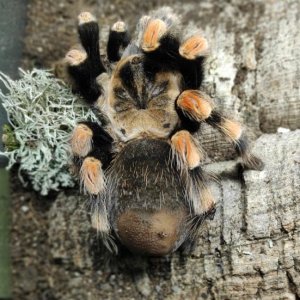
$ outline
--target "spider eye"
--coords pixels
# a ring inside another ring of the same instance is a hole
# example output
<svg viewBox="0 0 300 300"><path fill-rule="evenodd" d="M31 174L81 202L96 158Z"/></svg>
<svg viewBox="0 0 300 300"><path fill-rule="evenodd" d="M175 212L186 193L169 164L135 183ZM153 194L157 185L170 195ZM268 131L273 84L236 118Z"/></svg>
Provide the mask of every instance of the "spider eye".
<svg viewBox="0 0 300 300"><path fill-rule="evenodd" d="M156 97L162 94L166 91L168 85L168 81L165 81L159 84L154 85L153 89L151 91L151 98Z"/></svg>
<svg viewBox="0 0 300 300"><path fill-rule="evenodd" d="M116 88L114 91L116 97L123 100L126 100L130 98L128 94L124 88Z"/></svg>
<svg viewBox="0 0 300 300"><path fill-rule="evenodd" d="M129 110L134 107L130 96L126 90L122 87L118 87L114 89L115 101L114 108L116 111L117 112L124 112Z"/></svg>

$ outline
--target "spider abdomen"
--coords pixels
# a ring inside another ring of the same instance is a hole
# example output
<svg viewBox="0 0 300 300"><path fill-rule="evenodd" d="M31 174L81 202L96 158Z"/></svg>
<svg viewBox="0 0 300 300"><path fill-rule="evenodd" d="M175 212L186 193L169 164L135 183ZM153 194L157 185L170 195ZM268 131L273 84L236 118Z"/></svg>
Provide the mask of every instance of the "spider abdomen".
<svg viewBox="0 0 300 300"><path fill-rule="evenodd" d="M171 148L169 144L163 140L151 139L142 139L128 143L117 156L110 171L110 179L116 183L113 188L115 195L113 201L114 204L111 210L111 223L114 231L123 245L133 252L148 255L164 255L175 251L182 243L185 239L188 232L188 221L191 217L188 203L184 199L184 183L170 162Z"/></svg>
<svg viewBox="0 0 300 300"><path fill-rule="evenodd" d="M185 225L187 215L184 210L178 210L174 212L162 209L158 211L136 210L128 210L120 215L117 222L119 239L130 251L142 254L157 256L165 255L175 250L182 239L182 229Z"/></svg>

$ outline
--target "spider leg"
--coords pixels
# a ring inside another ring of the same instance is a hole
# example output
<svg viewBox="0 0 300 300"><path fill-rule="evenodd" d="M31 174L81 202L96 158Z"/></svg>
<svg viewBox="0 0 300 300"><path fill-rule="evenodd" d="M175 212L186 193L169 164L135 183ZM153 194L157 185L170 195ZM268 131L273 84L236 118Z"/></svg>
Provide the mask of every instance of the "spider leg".
<svg viewBox="0 0 300 300"><path fill-rule="evenodd" d="M74 163L77 168L79 174L81 186L85 194L90 195L91 219L92 227L96 229L98 233L107 235L110 231L110 227L108 219L106 197L102 197L105 193L106 185L104 171L108 166L112 159L112 147L113 139L100 125L94 122L86 121L78 123L76 127L74 128L70 143Z"/></svg>
<svg viewBox="0 0 300 300"><path fill-rule="evenodd" d="M184 89L195 89L199 88L201 84L204 79L204 65L207 53L208 53L208 44L206 39L200 35L194 35L186 40L180 45L179 52L180 56L182 57L180 65L180 71L183 77L183 85Z"/></svg>
<svg viewBox="0 0 300 300"><path fill-rule="evenodd" d="M69 73L74 80L80 94L84 97L87 102L91 104L95 102L101 94L101 87L97 84L96 79L101 73L106 72L100 58L99 43L99 28L94 16L87 12L82 12L78 18L78 32L82 47L82 49L71 49L66 55L65 59L67 63Z"/></svg>
<svg viewBox="0 0 300 300"><path fill-rule="evenodd" d="M229 119L224 116L214 108L213 104L208 95L196 90L186 90L178 96L176 103L177 111L182 121L182 127L187 129L192 132L199 126L200 122L204 121L210 125L217 129L233 143L237 152L241 157L244 165L251 169L260 170L264 167L262 161L251 153L246 137L243 133L242 126L238 122Z"/></svg>
<svg viewBox="0 0 300 300"><path fill-rule="evenodd" d="M108 60L111 62L116 62L120 60L121 56L120 50L123 48L124 49L127 47L130 41L130 37L127 28L126 24L124 22L118 21L112 27L110 31L108 41L107 48L107 52Z"/></svg>
<svg viewBox="0 0 300 300"><path fill-rule="evenodd" d="M88 12L81 12L78 17L78 33L81 43L83 47L87 53L92 65L91 73L96 76L106 71L102 63L100 58L99 41L99 27L95 17Z"/></svg>
<svg viewBox="0 0 300 300"><path fill-rule="evenodd" d="M189 132L185 130L180 130L174 134L171 138L171 145L179 171L185 170L187 165L188 169L186 179L186 195L190 203L195 214L198 215L206 214L214 209L215 205L215 202L211 193L208 187L208 183L209 179L203 170L200 165L204 158L203 152L201 148L197 143Z"/></svg>
<svg viewBox="0 0 300 300"><path fill-rule="evenodd" d="M187 236L184 242L180 247L180 249L181 253L185 256L187 255L191 255L195 249L197 245L198 240L200 231L199 230L206 219L213 220L215 215L216 209L214 208L212 209L206 213L199 215L192 216L188 222Z"/></svg>
<svg viewBox="0 0 300 300"><path fill-rule="evenodd" d="M90 202L91 217L91 221L92 227L100 233L108 233L110 229L107 213L107 204L104 197L100 196L105 194L106 185L105 176L103 170L103 164L101 160L102 155L98 152L94 151L81 160L77 160L77 165L80 165L79 173L81 188L86 195L87 193L90 197L89 204Z"/></svg>
<svg viewBox="0 0 300 300"><path fill-rule="evenodd" d="M74 158L75 165L78 167L83 190L88 193L94 195L100 194L105 189L103 169L106 169L112 159L112 146L113 140L109 134L99 125L93 122L81 122L74 129L71 139L71 148Z"/></svg>
<svg viewBox="0 0 300 300"><path fill-rule="evenodd" d="M106 205L102 199L98 199L97 197L93 196L92 195L91 204L92 202L91 213L91 224L94 229L99 233L106 234L108 234L110 230L110 227L108 218Z"/></svg>
<svg viewBox="0 0 300 300"><path fill-rule="evenodd" d="M234 145L236 151L241 158L244 166L250 169L257 170L262 170L264 167L264 163L257 157L250 152L249 144L247 138L243 132L242 126L237 122L233 120L229 119L225 117L218 111L214 110L210 116L210 117L206 119L207 123L216 128L226 137L230 139L230 140Z"/></svg>
<svg viewBox="0 0 300 300"><path fill-rule="evenodd" d="M179 71L182 75L183 78L182 83L183 89L195 89L199 88L204 78L204 64L208 48L208 44L205 38L200 35L191 36L182 43L178 37L176 31L173 27L177 27L172 22L161 19L150 19L146 24L140 46L145 55L145 66L147 71L154 72L165 70L170 71Z"/></svg>

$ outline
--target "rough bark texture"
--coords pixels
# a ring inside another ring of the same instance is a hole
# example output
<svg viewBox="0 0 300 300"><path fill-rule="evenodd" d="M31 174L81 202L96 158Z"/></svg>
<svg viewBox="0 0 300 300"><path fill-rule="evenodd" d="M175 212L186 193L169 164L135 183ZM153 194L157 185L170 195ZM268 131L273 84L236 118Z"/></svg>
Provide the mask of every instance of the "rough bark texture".
<svg viewBox="0 0 300 300"><path fill-rule="evenodd" d="M18 188L13 192L14 224L12 245L14 264L15 299L242 299L300 299L300 293L300 149L300 121L299 52L300 2L296 0L282 1L249 1L235 0L228 3L222 1L207 0L184 3L174 2L173 8L184 15L184 22L202 28L212 47L212 53L207 66L207 76L205 88L231 116L236 116L246 124L253 139L258 138L254 143L254 151L266 164L265 171L240 171L235 162L226 160L233 158L233 152L227 142L206 126L198 136L213 162L205 167L220 175L220 182L211 184L218 203L215 219L206 223L203 227L197 248L191 257L184 258L177 254L167 258L148 259L123 257L108 259L90 228L86 211L83 206L84 200L75 191L61 192L55 200L37 199L35 195ZM73 27L75 16L81 8L77 1L57 1L65 6L32 0L29 10L28 34L26 38L25 56L27 65L34 60L42 65L48 65L64 54L75 35ZM153 2L131 1L117 1L85 1L85 5L99 15L105 37L109 26L120 16L134 24L138 16L159 5ZM275 133L278 127L290 128L281 133Z"/></svg>

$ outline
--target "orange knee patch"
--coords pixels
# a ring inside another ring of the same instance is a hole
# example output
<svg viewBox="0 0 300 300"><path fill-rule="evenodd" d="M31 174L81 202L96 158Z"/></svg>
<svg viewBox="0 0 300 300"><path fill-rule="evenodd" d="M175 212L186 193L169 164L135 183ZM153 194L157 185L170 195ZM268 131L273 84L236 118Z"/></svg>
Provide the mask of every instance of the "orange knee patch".
<svg viewBox="0 0 300 300"><path fill-rule="evenodd" d="M195 90L187 90L182 93L179 97L177 101L177 105L183 110L183 112L190 116L194 119L198 121L202 121L206 119L210 116L212 109L212 105L208 100L201 96L201 93Z"/></svg>
<svg viewBox="0 0 300 300"><path fill-rule="evenodd" d="M91 194L99 194L104 188L104 175L102 169L102 165L100 161L93 157L88 157L86 158L85 158L82 164L80 171L80 177L82 185L85 191Z"/></svg>
<svg viewBox="0 0 300 300"><path fill-rule="evenodd" d="M186 58L187 59L192 60L196 58L201 55L205 54L208 48L208 44L206 39L200 36L192 36L183 43L180 47L179 51L180 55Z"/></svg>
<svg viewBox="0 0 300 300"><path fill-rule="evenodd" d="M167 30L167 28L166 23L159 19L155 19L150 21L146 28L143 36L142 45L142 49L147 52L153 51L158 48L160 44L159 42L160 38L164 35Z"/></svg>
<svg viewBox="0 0 300 300"><path fill-rule="evenodd" d="M242 132L242 128L240 124L238 122L226 119L224 119L224 120L221 124L221 129L225 135L229 137L230 139L234 141L238 140L241 136Z"/></svg>
<svg viewBox="0 0 300 300"><path fill-rule="evenodd" d="M93 133L91 129L87 126L83 124L78 124L80 125L77 125L73 132L73 134L71 140L71 147L73 154L82 157L86 156L91 150L92 148L92 139Z"/></svg>
<svg viewBox="0 0 300 300"><path fill-rule="evenodd" d="M76 66L80 64L86 60L87 58L87 54L84 52L79 50L73 49L68 52L65 57L66 62L71 66Z"/></svg>
<svg viewBox="0 0 300 300"><path fill-rule="evenodd" d="M175 149L175 150L188 165L191 170L199 165L202 158L202 154L197 147L192 137L188 131L182 130L172 136L171 141L172 145Z"/></svg>

